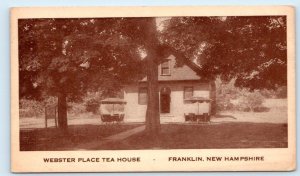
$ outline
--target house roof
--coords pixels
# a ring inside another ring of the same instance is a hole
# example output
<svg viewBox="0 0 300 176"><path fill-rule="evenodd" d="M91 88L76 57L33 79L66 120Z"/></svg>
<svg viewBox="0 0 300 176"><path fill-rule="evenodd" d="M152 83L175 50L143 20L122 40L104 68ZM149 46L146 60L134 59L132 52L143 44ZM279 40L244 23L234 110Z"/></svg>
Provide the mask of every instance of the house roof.
<svg viewBox="0 0 300 176"><path fill-rule="evenodd" d="M185 63L181 64L180 65L176 63L176 59L174 55L171 55L162 61L169 61L170 65L170 74L168 75L162 75L161 72L161 63L158 67L158 81L174 81L193 80L199 80L202 78L197 74L197 70L199 71L200 68L195 64L189 61L185 61ZM148 77L144 77L141 81L146 81ZM189 62L191 63L186 63Z"/></svg>

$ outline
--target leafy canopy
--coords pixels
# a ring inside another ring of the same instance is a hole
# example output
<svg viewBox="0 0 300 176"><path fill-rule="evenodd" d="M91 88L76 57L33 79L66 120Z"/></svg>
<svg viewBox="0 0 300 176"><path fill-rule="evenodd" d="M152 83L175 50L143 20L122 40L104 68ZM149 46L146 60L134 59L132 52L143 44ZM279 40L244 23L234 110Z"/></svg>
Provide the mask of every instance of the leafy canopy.
<svg viewBox="0 0 300 176"><path fill-rule="evenodd" d="M191 17L171 18L165 21L165 28L162 33L161 41L167 45L171 46L182 52L186 57L190 58L199 64L202 68L201 72L202 76L213 78L217 75L221 75L223 79L237 78L236 82L238 86L242 86L249 87L253 89L266 88L273 88L277 85L287 85L287 56L286 21L286 17L282 16L244 16L240 17L232 16L230 17Z"/></svg>
<svg viewBox="0 0 300 176"><path fill-rule="evenodd" d="M143 59L152 45L156 45L158 56L162 58L165 50L171 50L196 63L202 68L199 74L210 79L214 78L219 74L224 79L237 78L236 82L237 86L245 86L253 89L264 88L272 88L276 85L286 85L287 77L286 18L282 16L236 17L174 17L161 20L163 28L152 37L157 37L159 42L151 45L145 41L147 34L147 22L152 18L98 18L76 19L19 19L19 45L20 97L35 98L41 96L40 92L49 95L55 95L60 92L66 93L72 99L77 99L88 90L101 90L108 96L112 95L125 84L139 80L145 73L145 66Z"/></svg>

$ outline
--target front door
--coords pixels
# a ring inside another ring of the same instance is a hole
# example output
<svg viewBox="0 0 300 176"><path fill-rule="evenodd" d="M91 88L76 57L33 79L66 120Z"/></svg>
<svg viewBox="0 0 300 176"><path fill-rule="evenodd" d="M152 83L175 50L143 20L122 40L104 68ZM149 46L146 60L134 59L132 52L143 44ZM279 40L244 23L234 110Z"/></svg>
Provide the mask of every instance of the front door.
<svg viewBox="0 0 300 176"><path fill-rule="evenodd" d="M166 87L163 87L160 92L160 112L163 113L170 113L170 105L171 99L170 95L171 91L170 88Z"/></svg>

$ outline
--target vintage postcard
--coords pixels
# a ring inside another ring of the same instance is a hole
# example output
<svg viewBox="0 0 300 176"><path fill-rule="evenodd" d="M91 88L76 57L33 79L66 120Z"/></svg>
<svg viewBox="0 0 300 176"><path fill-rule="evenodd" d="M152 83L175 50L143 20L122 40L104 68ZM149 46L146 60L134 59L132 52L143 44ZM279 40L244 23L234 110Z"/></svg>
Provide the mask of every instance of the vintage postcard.
<svg viewBox="0 0 300 176"><path fill-rule="evenodd" d="M290 171L296 169L295 63L295 23L294 8L289 6L275 6L213 7L188 6L184 7L91 7L11 8L11 172L140 172L163 171Z"/></svg>

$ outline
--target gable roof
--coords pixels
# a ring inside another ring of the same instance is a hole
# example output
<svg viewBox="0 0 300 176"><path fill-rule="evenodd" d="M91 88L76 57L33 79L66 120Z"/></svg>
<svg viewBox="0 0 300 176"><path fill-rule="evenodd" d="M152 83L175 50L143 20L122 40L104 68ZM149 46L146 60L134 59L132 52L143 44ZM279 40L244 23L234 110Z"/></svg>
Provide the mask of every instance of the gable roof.
<svg viewBox="0 0 300 176"><path fill-rule="evenodd" d="M163 59L163 63L164 62L169 60L170 64L170 75L162 75L161 72L161 64L159 65L157 69L158 73L158 81L175 81L194 80L200 80L201 78L197 73L200 69L197 65L189 61L186 61L180 65L176 63L176 59L174 55L170 55L165 59ZM146 81L148 77L144 77L141 81Z"/></svg>

